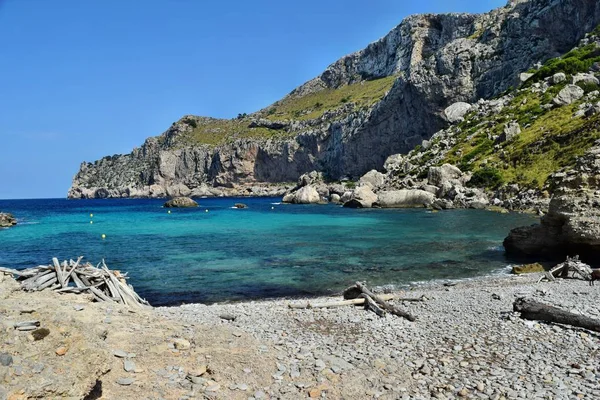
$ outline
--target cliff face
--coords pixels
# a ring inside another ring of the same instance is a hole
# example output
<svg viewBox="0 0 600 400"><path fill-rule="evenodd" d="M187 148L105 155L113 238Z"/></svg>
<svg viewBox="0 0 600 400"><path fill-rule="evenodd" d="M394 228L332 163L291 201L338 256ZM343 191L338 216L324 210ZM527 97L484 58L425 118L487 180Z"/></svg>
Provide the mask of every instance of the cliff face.
<svg viewBox="0 0 600 400"><path fill-rule="evenodd" d="M139 197L173 195L215 195L215 187L239 188L249 186L262 182L274 183L294 181L303 173L317 169L332 178L357 177L372 169L381 169L388 155L407 152L448 124L442 116L443 109L458 101L473 102L481 98L490 98L519 83L519 74L540 62L568 51L588 32L600 24L600 4L594 0L530 0L510 2L507 6L482 15L455 14L410 16L383 38L358 52L342 58L330 66L318 77L297 88L279 102L250 116L230 121L186 116L158 137L148 139L142 147L127 155L107 157L93 163L83 163L69 191L69 198L106 197ZM351 93L334 104L339 93ZM390 82L390 87L382 86L377 82Z"/></svg>

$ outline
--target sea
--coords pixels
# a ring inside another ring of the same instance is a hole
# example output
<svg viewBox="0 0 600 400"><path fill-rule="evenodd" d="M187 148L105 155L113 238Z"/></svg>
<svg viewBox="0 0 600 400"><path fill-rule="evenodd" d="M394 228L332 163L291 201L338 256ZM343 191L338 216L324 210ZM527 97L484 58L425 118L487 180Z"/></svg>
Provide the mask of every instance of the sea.
<svg viewBox="0 0 600 400"><path fill-rule="evenodd" d="M0 230L0 266L20 269L50 263L52 257L75 260L79 255L94 265L104 259L109 268L127 272L136 291L153 305L228 302L280 297L316 296L337 293L357 280L366 281L368 285L401 287L439 280L456 280L508 273L512 261L505 254L501 243L511 228L536 223L537 217L517 213L503 214L482 210L457 210L434 212L424 209L350 209L335 205L289 205L280 203L281 198L198 198L200 207L191 209L165 209L161 199L127 199L71 200L62 199L0 200L0 211L13 213L19 222L15 227ZM234 203L245 203L248 208L236 209Z"/></svg>

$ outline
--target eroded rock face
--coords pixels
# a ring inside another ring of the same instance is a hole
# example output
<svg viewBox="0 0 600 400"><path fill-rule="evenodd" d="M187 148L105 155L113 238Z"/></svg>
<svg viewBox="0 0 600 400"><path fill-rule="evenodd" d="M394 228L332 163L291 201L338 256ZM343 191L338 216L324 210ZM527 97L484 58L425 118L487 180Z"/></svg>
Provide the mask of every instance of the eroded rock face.
<svg viewBox="0 0 600 400"><path fill-rule="evenodd" d="M569 171L557 173L553 177L555 186L554 195L551 200L548 212L541 220L541 224L513 229L504 241L504 246L508 254L524 255L563 259L566 255L579 255L587 262L597 264L597 258L600 253L600 141L578 160L575 168Z"/></svg>
<svg viewBox="0 0 600 400"><path fill-rule="evenodd" d="M9 227L13 226L17 224L17 221L12 214L6 213L0 213L0 228Z"/></svg>
<svg viewBox="0 0 600 400"><path fill-rule="evenodd" d="M164 205L164 207L169 208L189 208L198 207L198 203L192 199L187 197L178 197L167 201Z"/></svg>
<svg viewBox="0 0 600 400"><path fill-rule="evenodd" d="M298 96L376 78L396 76L395 83L383 99L368 109L355 109L348 105L327 112L322 118L306 121L268 121L254 117L252 124L286 132L282 139L241 139L216 147L204 145L189 146L182 139L192 128L184 123L177 123L159 137L148 139L142 147L127 155L107 157L94 163L83 163L67 196L75 198L138 197L161 197L174 193L182 196L203 186L234 190L241 185L252 185L258 182L295 182L300 175L317 169L334 179L356 178L373 169L381 169L388 156L407 152L447 125L447 118L459 120L468 103L473 103L480 98L490 98L519 83L519 74L535 64L568 51L587 33L600 23L600 3L588 0L527 0L511 2L506 6L485 14L416 15L407 18L387 35L358 52L342 58L330 66L319 76L293 91L289 96ZM443 112L457 102L463 102L457 113ZM210 119L195 117L200 122Z"/></svg>

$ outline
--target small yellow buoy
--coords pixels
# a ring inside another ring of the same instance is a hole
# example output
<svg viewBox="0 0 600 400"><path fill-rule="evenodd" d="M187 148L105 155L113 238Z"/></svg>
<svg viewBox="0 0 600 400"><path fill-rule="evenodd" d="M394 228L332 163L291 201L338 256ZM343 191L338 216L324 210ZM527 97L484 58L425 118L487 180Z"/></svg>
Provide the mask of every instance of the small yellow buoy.
<svg viewBox="0 0 600 400"><path fill-rule="evenodd" d="M107 235L103 234L101 235L102 239L105 239L107 237L105 236Z"/></svg>
<svg viewBox="0 0 600 400"><path fill-rule="evenodd" d="M210 211L207 209L204 211L207 213Z"/></svg>
<svg viewBox="0 0 600 400"><path fill-rule="evenodd" d="M91 218L93 218L93 214L91 212L90 217Z"/></svg>
<svg viewBox="0 0 600 400"><path fill-rule="evenodd" d="M274 207L271 207L272 210L274 210Z"/></svg>
<svg viewBox="0 0 600 400"><path fill-rule="evenodd" d="M93 221L90 221L90 224L93 224Z"/></svg>
<svg viewBox="0 0 600 400"><path fill-rule="evenodd" d="M172 211L168 210L168 214L171 214L171 212Z"/></svg>

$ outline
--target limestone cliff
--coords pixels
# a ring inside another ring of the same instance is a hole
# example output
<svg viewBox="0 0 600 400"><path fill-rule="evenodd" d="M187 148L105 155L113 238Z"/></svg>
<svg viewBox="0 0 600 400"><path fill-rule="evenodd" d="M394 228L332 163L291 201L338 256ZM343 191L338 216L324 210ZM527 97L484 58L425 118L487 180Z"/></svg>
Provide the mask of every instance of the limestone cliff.
<svg viewBox="0 0 600 400"><path fill-rule="evenodd" d="M318 77L297 88L279 102L254 114L233 120L221 120L191 116L184 117L160 136L148 139L140 148L127 155L107 157L93 163L83 163L69 191L70 198L105 197L133 197L223 194L225 187L237 194L273 194L272 190L259 187L258 183L294 182L301 174L314 170L321 171L331 178L357 177L372 169L381 169L388 155L407 152L448 124L441 111L457 101L474 102L481 98L490 98L519 83L519 74L536 64L564 53L574 47L582 37L600 23L600 4L594 0L525 0L509 2L506 6L486 14L415 15L407 18L387 35L358 52L342 58L330 66Z"/></svg>

